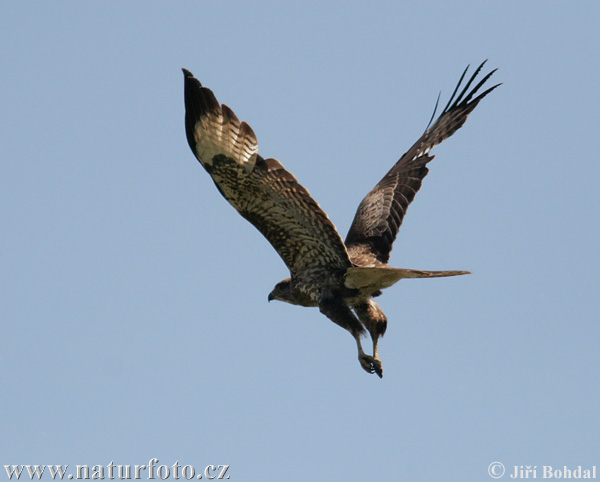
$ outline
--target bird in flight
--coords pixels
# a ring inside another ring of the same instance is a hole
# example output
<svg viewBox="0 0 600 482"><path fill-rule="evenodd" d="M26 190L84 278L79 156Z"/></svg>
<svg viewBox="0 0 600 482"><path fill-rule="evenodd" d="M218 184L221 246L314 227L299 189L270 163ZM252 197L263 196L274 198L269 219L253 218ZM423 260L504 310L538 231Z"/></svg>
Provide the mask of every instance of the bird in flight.
<svg viewBox="0 0 600 482"><path fill-rule="evenodd" d="M360 365L366 371L382 377L383 371L378 351L378 340L386 332L387 318L375 300L382 290L405 278L430 278L468 274L468 271L427 271L388 267L392 246L407 209L428 172L427 164L433 159L430 150L456 132L483 98L501 84L497 84L477 94L496 69L487 74L472 87L485 63L484 61L461 89L469 66L463 73L449 101L434 122L439 100L426 130L360 203L344 242L327 215L309 193L278 160L259 156L256 134L246 122L241 122L230 108L218 102L211 90L203 86L188 70L184 69L185 126L188 143L195 156L210 175L219 191L232 206L264 235L281 257L289 270L291 276L276 284L267 298L307 307L316 307L333 322L350 332L356 341ZM369 355L362 349L361 336L367 331L372 339L373 354Z"/></svg>

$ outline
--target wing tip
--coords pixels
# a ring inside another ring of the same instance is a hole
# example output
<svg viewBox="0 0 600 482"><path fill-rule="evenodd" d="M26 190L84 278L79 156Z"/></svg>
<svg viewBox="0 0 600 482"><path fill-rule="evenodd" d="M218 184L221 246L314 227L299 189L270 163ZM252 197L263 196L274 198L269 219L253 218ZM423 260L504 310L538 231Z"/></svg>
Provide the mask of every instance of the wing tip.
<svg viewBox="0 0 600 482"><path fill-rule="evenodd" d="M202 84L194 76L189 70L185 68L181 68L182 71L184 76L184 80L186 84L190 83L195 83L201 87L202 87Z"/></svg>

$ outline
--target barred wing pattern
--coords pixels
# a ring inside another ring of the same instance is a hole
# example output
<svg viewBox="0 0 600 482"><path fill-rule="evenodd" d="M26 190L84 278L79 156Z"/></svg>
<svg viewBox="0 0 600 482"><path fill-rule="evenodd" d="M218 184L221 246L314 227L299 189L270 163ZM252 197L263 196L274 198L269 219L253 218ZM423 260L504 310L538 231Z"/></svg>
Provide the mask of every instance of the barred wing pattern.
<svg viewBox="0 0 600 482"><path fill-rule="evenodd" d="M226 105L219 105L213 93L202 85L189 71L183 69L185 80L186 132L189 145L198 159L211 176L220 192L240 214L250 222L263 234L276 250L294 276L302 277L305 272L317 270L344 270L351 265L345 246L334 225L305 188L276 159L263 159L258 153L258 144L254 133L248 124L241 122Z"/></svg>
<svg viewBox="0 0 600 482"><path fill-rule="evenodd" d="M484 65L485 60L476 70L458 96L455 98L469 67L463 73L448 103L436 121L432 124L437 106L426 130L418 140L400 159L367 196L361 201L347 236L345 243L353 263L358 266L378 266L387 264L393 244L407 209L421 186L423 178L428 174L427 164L435 157L428 154L431 149L455 133L465 122L468 116L483 98L501 84L496 84L474 98L474 96L496 70L492 71L481 79L471 91L466 93Z"/></svg>

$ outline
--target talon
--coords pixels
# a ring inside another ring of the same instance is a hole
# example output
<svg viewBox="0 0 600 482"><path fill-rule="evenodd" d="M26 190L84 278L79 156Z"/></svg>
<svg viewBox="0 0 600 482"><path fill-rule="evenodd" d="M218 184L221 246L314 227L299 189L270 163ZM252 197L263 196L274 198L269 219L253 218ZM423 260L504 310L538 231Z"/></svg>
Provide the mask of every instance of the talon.
<svg viewBox="0 0 600 482"><path fill-rule="evenodd" d="M373 364L374 370L374 372L380 377L378 378L382 378L383 374L382 365L381 361L377 359L375 359Z"/></svg>

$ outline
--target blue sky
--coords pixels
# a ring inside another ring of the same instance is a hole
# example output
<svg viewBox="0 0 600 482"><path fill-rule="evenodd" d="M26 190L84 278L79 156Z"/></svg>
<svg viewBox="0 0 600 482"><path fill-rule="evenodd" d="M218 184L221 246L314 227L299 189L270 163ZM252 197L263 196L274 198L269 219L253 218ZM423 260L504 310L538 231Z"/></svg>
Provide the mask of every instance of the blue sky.
<svg viewBox="0 0 600 482"><path fill-rule="evenodd" d="M350 480L489 480L488 465L497 460L506 465L600 466L599 423L599 166L596 150L599 105L598 2L380 2L58 2L3 2L0 8L1 74L0 143L0 312L3 342L0 358L1 407L0 464L144 464L157 457L161 464L230 465L231 480L261 481ZM183 123L183 66L189 69L257 132L261 154L278 159L308 188L344 236L359 202L424 129L439 91L446 100L465 66L485 60L503 85L480 104L463 129L439 147L424 185L408 212L391 256L393 266L422 269L468 269L474 274L458 278L401 281L379 300L391 323L380 347L384 368L383 381L360 370L352 337L314 310L266 301L272 286L288 273L271 246L224 201L187 146Z"/></svg>

